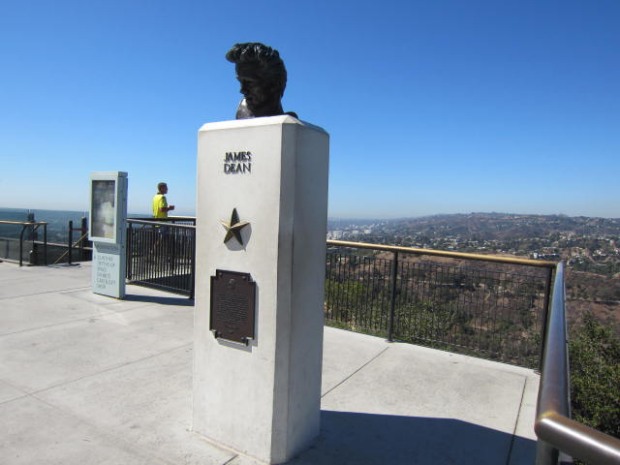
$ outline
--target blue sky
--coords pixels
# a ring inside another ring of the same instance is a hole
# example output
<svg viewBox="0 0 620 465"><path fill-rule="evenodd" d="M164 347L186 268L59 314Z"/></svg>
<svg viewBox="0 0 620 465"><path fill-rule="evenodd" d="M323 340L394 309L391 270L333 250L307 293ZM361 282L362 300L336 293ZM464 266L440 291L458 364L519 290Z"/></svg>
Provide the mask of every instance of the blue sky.
<svg viewBox="0 0 620 465"><path fill-rule="evenodd" d="M103 0L76 1L6 0L0 7L0 207L87 210L89 173L120 170L129 172L129 212L148 213L156 185L161 179L169 182L169 201L177 206L177 213L194 213L197 130L203 123L232 119L240 97L233 67L223 56L235 42L261 41L278 49L287 67L289 80L282 106L331 133L329 211L331 217L384 218L418 216L442 213L499 212L620 217L620 2L616 0L577 1L487 0L283 1Z"/></svg>

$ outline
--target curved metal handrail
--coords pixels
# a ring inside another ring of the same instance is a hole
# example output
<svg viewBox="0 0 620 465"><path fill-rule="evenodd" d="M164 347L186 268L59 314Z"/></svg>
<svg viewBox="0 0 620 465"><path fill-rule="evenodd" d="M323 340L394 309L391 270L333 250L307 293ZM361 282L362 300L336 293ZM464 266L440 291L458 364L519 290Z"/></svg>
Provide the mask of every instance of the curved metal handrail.
<svg viewBox="0 0 620 465"><path fill-rule="evenodd" d="M565 311L564 263L560 262L557 266L551 306L548 317L542 368L541 385L539 393L535 431L540 440L537 451L536 465L556 465L559 450L585 461L592 465L616 465L620 463L620 440L571 419L570 415L568 340Z"/></svg>

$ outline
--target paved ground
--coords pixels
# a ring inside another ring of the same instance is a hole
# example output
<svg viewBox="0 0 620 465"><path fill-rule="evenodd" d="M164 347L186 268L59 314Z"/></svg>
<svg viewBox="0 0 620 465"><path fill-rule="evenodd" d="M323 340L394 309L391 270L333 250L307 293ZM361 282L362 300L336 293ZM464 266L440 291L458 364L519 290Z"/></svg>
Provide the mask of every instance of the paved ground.
<svg viewBox="0 0 620 465"><path fill-rule="evenodd" d="M145 464L256 465L256 461L212 444L191 432L192 306L188 299L129 285L127 299L121 301L93 294L90 290L90 265L43 267L21 267L0 262L0 465L42 464L75 465L96 464L125 465ZM292 465L397 464L443 465L530 465L534 463L535 441L533 426L539 377L530 370L404 344L388 343L381 339L326 327L325 332L321 434L315 445L288 464Z"/></svg>

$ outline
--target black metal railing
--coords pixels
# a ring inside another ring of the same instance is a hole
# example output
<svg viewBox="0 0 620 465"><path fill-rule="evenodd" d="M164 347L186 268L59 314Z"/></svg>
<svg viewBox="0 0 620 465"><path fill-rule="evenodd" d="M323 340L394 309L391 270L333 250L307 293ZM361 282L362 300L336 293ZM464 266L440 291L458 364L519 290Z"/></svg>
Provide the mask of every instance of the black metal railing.
<svg viewBox="0 0 620 465"><path fill-rule="evenodd" d="M546 328L544 353L535 427L538 438L536 465L556 465L560 463L572 462L571 458L562 457L561 452L584 461L590 465L616 465L620 463L620 440L571 419L568 340L566 317L565 298L564 264L560 263L557 268L553 292L552 303Z"/></svg>
<svg viewBox="0 0 620 465"><path fill-rule="evenodd" d="M327 324L384 337L472 355L533 368L540 368L544 329L555 262L544 261L334 241L327 241L325 296L325 315ZM147 219L128 219L127 280L132 283L156 288L194 297L194 258L195 222L193 218L172 218L166 221Z"/></svg>
<svg viewBox="0 0 620 465"><path fill-rule="evenodd" d="M75 262L89 261L92 260L92 244L88 239L88 227L87 220L84 216L80 222L79 227L75 227L72 220L68 221L67 238L67 242L63 244L61 243L48 243L47 261L54 264L65 263L72 265Z"/></svg>
<svg viewBox="0 0 620 465"><path fill-rule="evenodd" d="M385 337L390 341L395 340L420 344L533 368L539 368L543 344L542 337L548 307L552 273L555 267L553 262L461 253L337 241L328 241L325 293L325 315L327 324Z"/></svg>
<svg viewBox="0 0 620 465"><path fill-rule="evenodd" d="M47 265L47 249L48 245L47 238L47 222L31 221L12 221L0 220L0 225L9 228L16 228L19 232L19 237L4 237L0 238L0 258L17 261L21 267L25 259L31 264L36 264L38 260L39 249L36 244L41 244L43 259ZM43 234L43 240L38 242L38 232L42 228Z"/></svg>
<svg viewBox="0 0 620 465"><path fill-rule="evenodd" d="M128 219L127 250L127 279L129 283L155 288L187 296L193 298L194 292L195 218L173 217L165 219Z"/></svg>
<svg viewBox="0 0 620 465"><path fill-rule="evenodd" d="M49 222L22 221L0 221L2 227L2 234L0 238L0 258L17 261L22 266L25 260L29 265L43 265L63 263L71 263L75 261L89 261L92 257L92 248L88 238L88 227L86 218L82 218L80 227L74 228L73 221L69 221L67 239L66 243L52 242L48 240Z"/></svg>
<svg viewBox="0 0 620 465"><path fill-rule="evenodd" d="M74 227L73 220L69 221L68 232L68 245L66 255L67 263L72 264L77 257L77 261L86 261L92 259L92 245L88 239L89 230L86 218L81 218L80 227ZM66 257L62 256L58 261L62 260ZM75 240L75 233L77 233L77 239Z"/></svg>

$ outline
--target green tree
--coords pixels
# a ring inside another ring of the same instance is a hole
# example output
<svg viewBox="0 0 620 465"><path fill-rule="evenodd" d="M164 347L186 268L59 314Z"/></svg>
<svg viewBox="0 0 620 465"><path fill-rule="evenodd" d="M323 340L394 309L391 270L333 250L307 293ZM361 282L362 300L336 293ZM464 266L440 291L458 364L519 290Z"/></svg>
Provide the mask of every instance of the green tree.
<svg viewBox="0 0 620 465"><path fill-rule="evenodd" d="M585 315L583 324L575 328L572 332L569 345L571 384L571 401L573 418L594 428L620 439L620 340L611 328L604 326L594 318L593 314L589 313Z"/></svg>

